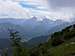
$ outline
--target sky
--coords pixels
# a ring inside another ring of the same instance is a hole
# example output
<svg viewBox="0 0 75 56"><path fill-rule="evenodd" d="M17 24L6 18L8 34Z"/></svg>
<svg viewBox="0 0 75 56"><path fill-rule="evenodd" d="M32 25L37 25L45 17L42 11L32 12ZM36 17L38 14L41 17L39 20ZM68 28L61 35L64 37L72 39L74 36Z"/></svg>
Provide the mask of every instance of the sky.
<svg viewBox="0 0 75 56"><path fill-rule="evenodd" d="M41 19L41 18L46 17L50 19L51 20L62 19L60 20L70 21L73 17L74 19L75 11L75 0L0 0L0 18L9 18L24 19L28 19L34 16L35 16Z"/></svg>

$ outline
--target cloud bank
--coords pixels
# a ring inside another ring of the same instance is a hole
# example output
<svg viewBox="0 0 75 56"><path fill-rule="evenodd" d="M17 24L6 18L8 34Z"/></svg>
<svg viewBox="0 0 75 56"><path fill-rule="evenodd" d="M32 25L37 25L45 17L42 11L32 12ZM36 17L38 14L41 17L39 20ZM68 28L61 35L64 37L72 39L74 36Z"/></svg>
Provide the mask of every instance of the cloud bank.
<svg viewBox="0 0 75 56"><path fill-rule="evenodd" d="M23 19L27 19L32 17L33 16L37 16L39 18L45 17L43 16L50 18L48 19L54 20L59 19L66 20L67 20L67 21L72 19L70 18L73 18L75 14L75 0L0 0L0 18L10 18Z"/></svg>

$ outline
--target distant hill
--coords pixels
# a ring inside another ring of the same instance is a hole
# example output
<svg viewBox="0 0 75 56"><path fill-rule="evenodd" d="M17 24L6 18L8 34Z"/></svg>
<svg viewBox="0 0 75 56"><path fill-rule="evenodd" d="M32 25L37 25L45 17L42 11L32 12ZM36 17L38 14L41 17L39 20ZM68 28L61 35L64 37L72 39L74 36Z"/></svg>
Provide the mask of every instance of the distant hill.
<svg viewBox="0 0 75 56"><path fill-rule="evenodd" d="M8 29L12 29L13 30L18 31L21 36L22 37L26 39L28 39L23 35L26 35L23 27L21 27L21 26L10 23L0 23L0 39L3 38L9 38L9 33Z"/></svg>
<svg viewBox="0 0 75 56"><path fill-rule="evenodd" d="M38 36L38 37L30 39L27 43L26 42L27 47L34 47L40 45L38 44L42 44L48 41L48 36Z"/></svg>
<svg viewBox="0 0 75 56"><path fill-rule="evenodd" d="M41 53L43 56L75 56L75 24L71 25L61 30L61 31L57 31L57 32L55 32L50 36L50 39L48 40L48 42L45 42L45 43L38 45L37 47L34 47L31 52L32 52L32 55L37 55L37 56L40 55L40 53ZM39 53L39 52L41 52ZM43 52L44 52L44 53ZM35 54L36 53L36 54ZM38 54L37 53L38 53Z"/></svg>
<svg viewBox="0 0 75 56"><path fill-rule="evenodd" d="M39 43L46 42L46 40L47 40L49 35L50 35L54 32L55 32L59 31L72 24L74 24L74 22L70 23L71 22L66 22L61 20L57 20L55 21L47 19L49 18L45 18L41 21L38 21L36 17L34 17L30 19L25 19L27 20L23 19L11 19L13 18L9 19L10 18L6 19L0 19L0 39L3 39L4 42L5 38L7 42L6 42L8 45L7 41L8 43L7 38L9 38L9 35L8 28L13 29L17 31L19 31L20 34L23 39L26 39L23 41L28 41L28 45L31 46L38 45Z"/></svg>
<svg viewBox="0 0 75 56"><path fill-rule="evenodd" d="M9 41L9 37L10 38L9 34L8 29L11 29L19 32L20 37L22 38L22 42L26 49L26 47L28 47L30 48L24 51L29 53L26 54L30 54L32 56L74 56L75 54L75 26L74 21L72 22L67 22L60 20L52 21L54 20L49 20L48 18L44 18L42 21L38 21L36 17L33 17L33 18L25 20L23 19L24 20L19 19L21 20L13 19L0 19L0 51L4 49L2 48L9 48L8 53L11 54L12 52L10 39ZM10 54L9 56L11 56ZM32 47L34 48L31 48Z"/></svg>
<svg viewBox="0 0 75 56"><path fill-rule="evenodd" d="M10 18L12 19L8 18L4 19L0 19L0 37L1 35L0 39L2 37L3 38L7 38L8 36L5 37L4 35L8 35L7 30L7 28L11 28L12 30L12 28L18 31L23 35L21 36L27 40L30 40L31 39L39 36L48 35L53 32L58 31L61 29L62 29L71 24L70 22L66 22L61 20L58 20L54 21L47 18L43 18L43 20L42 21L38 21L37 18L38 17L34 17L30 19L25 19L27 20L23 19L16 19Z"/></svg>

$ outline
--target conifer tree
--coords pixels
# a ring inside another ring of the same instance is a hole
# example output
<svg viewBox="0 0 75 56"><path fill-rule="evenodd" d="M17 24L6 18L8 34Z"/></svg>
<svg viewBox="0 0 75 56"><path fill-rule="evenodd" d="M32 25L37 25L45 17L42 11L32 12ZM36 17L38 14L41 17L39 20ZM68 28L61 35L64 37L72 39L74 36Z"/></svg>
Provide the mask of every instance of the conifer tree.
<svg viewBox="0 0 75 56"><path fill-rule="evenodd" d="M21 38L19 34L18 35L19 32L18 31L14 31L9 29L10 38L13 51L13 56L21 56L21 47L22 49L21 44Z"/></svg>

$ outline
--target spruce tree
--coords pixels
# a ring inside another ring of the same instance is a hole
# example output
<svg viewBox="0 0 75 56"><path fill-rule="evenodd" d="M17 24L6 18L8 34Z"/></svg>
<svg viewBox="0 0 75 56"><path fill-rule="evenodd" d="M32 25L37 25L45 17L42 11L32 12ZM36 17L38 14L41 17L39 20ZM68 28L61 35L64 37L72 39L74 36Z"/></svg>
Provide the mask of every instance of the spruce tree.
<svg viewBox="0 0 75 56"><path fill-rule="evenodd" d="M21 38L19 34L18 33L20 32L17 31L9 30L10 37L12 48L13 52L13 56L21 56L21 47L22 49L21 44Z"/></svg>

